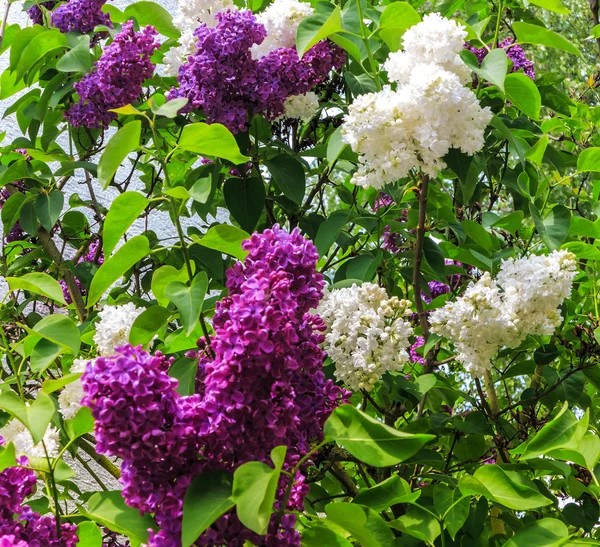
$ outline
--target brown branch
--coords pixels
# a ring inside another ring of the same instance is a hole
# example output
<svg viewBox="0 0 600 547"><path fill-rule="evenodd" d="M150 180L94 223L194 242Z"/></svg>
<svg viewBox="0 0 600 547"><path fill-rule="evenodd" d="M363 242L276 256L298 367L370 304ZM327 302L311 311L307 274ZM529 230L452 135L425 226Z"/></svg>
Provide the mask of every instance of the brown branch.
<svg viewBox="0 0 600 547"><path fill-rule="evenodd" d="M56 265L67 286L70 295L75 307L79 320L83 322L86 316L86 311L84 302L79 288L77 285L75 277L73 273L65 267L60 253L50 233L40 226L37 232L37 236L49 257Z"/></svg>
<svg viewBox="0 0 600 547"><path fill-rule="evenodd" d="M592 15L594 26L600 24L599 12L600 6L598 0L589 0L589 4ZM595 39L600 49L600 38Z"/></svg>
<svg viewBox="0 0 600 547"><path fill-rule="evenodd" d="M343 487L347 495L351 497L355 497L358 495L359 491L355 484L351 478L345 470L336 462L330 469L330 473L338 480Z"/></svg>
<svg viewBox="0 0 600 547"><path fill-rule="evenodd" d="M10 11L11 4L10 0L6 0L3 14L2 19L0 23L0 48L1 48L8 20L9 11Z"/></svg>

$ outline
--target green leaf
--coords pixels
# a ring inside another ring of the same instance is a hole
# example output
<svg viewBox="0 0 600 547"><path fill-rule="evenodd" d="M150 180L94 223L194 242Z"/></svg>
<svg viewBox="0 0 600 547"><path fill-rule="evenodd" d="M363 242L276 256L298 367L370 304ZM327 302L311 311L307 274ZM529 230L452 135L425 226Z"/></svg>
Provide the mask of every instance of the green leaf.
<svg viewBox="0 0 600 547"><path fill-rule="evenodd" d="M276 467L272 468L261 462L254 461L243 464L235 470L233 481L233 498L236 505L238 518L245 526L260 535L266 534L273 509L273 505L281 471L286 452L286 446L278 446L272 450L270 455Z"/></svg>
<svg viewBox="0 0 600 547"><path fill-rule="evenodd" d="M333 34L343 31L342 19L341 18L340 7L336 6L334 10L330 13L316 13L306 18L301 21L297 31L296 46L300 58L315 44Z"/></svg>
<svg viewBox="0 0 600 547"><path fill-rule="evenodd" d="M369 507L377 512L380 512L387 509L393 505L400 503L410 503L417 500L422 492L419 490L412 492L407 482L397 475L393 476L370 488L361 490L351 503L353 503Z"/></svg>
<svg viewBox="0 0 600 547"><path fill-rule="evenodd" d="M521 73L513 73L506 76L504 85L507 99L526 115L536 120L540 119L541 99L541 95L535 83L527 76Z"/></svg>
<svg viewBox="0 0 600 547"><path fill-rule="evenodd" d="M33 37L22 53L19 59L16 68L16 80L17 82L43 58L47 55L58 51L67 47L67 41L65 35L55 29L44 29L43 32Z"/></svg>
<svg viewBox="0 0 600 547"><path fill-rule="evenodd" d="M78 524L77 529L77 535L79 539L77 546L80 547L102 547L103 543L103 537L101 532L97 525L90 521L85 521Z"/></svg>
<svg viewBox="0 0 600 547"><path fill-rule="evenodd" d="M563 517L568 521L568 523L578 528L582 528L585 532L590 533L593 529L598 524L600 513L598 502L589 496L584 496L580 503L568 503L562 510Z"/></svg>
<svg viewBox="0 0 600 547"><path fill-rule="evenodd" d="M23 274L21 277L7 277L6 280L8 282L10 290L25 290L32 293L41 295L54 300L64 305L66 304L64 298L61 286L55 279L46 273L35 272Z"/></svg>
<svg viewBox="0 0 600 547"><path fill-rule="evenodd" d="M141 543L147 543L149 535L148 530L156 528L150 515L140 516L140 512L136 509L128 507L125 503L121 495L121 491L106 491L93 494L88 501L88 505L87 510L83 509L84 514L97 523L110 529L111 530L124 535Z"/></svg>
<svg viewBox="0 0 600 547"><path fill-rule="evenodd" d="M157 115L162 116L169 118L175 118L180 110L186 106L188 99L186 98L178 98L168 101L160 106L159 107L153 99L149 99L149 103L151 107L152 112Z"/></svg>
<svg viewBox="0 0 600 547"><path fill-rule="evenodd" d="M222 224L211 227L203 237L197 240L197 243L205 247L216 250L242 260L246 257L247 251L243 250L241 246L242 242L250 238L250 234L241 229L230 225Z"/></svg>
<svg viewBox="0 0 600 547"><path fill-rule="evenodd" d="M248 232L252 232L259 220L264 207L265 199L265 192L264 185L261 178L253 177L245 179L231 178L226 180L223 186L223 193L227 207L233 217L240 225L242 229Z"/></svg>
<svg viewBox="0 0 600 547"><path fill-rule="evenodd" d="M182 324L187 335L189 336L197 325L208 286L208 278L206 273L202 271L194 277L189 287L179 281L173 281L165 288L164 295L174 303L179 311Z"/></svg>
<svg viewBox="0 0 600 547"><path fill-rule="evenodd" d="M111 204L103 226L103 247L105 256L109 258L118 243L127 230L140 215L149 203L148 199L140 193L135 191L129 191L119 195Z"/></svg>
<svg viewBox="0 0 600 547"><path fill-rule="evenodd" d="M536 485L522 473L505 469L496 464L487 464L479 467L473 475L463 475L459 480L459 489L465 495L483 495L489 500L500 504L510 509L521 511L526 511L537 508L552 505L552 501L540 493Z"/></svg>
<svg viewBox="0 0 600 547"><path fill-rule="evenodd" d="M30 367L33 373L41 373L47 369L63 351L63 348L59 345L44 338L40 338L31 352Z"/></svg>
<svg viewBox="0 0 600 547"><path fill-rule="evenodd" d="M600 224L598 224L582 217L575 216L571 218L570 228L569 231L569 235L579 236L584 237L595 239L600 239Z"/></svg>
<svg viewBox="0 0 600 547"><path fill-rule="evenodd" d="M244 163L251 158L242 154L234 137L226 127L217 123L208 125L204 123L199 122L187 125L183 128L178 145L179 149L190 151L197 154L216 157L225 159L235 164Z"/></svg>
<svg viewBox="0 0 600 547"><path fill-rule="evenodd" d="M511 233L516 233L520 227L523 221L524 217L523 211L519 210L508 214L500 218L494 222L491 226L495 228L504 229Z"/></svg>
<svg viewBox="0 0 600 547"><path fill-rule="evenodd" d="M475 55L468 50L461 51L461 57L467 66L479 76L497 86L503 92L505 92L504 84L508 68L508 59L505 50L501 48L497 48L490 51L483 60L480 67Z"/></svg>
<svg viewBox="0 0 600 547"><path fill-rule="evenodd" d="M181 271L169 265L165 265L153 272L151 288L153 294L160 306L166 308L169 303L169 299L164 296L165 289L168 284L176 280L186 282L190 279L186 267L182 267ZM194 264L192 261L192 267Z"/></svg>
<svg viewBox="0 0 600 547"><path fill-rule="evenodd" d="M438 520L429 512L419 507L413 507L404 515L393 521L392 525L400 530L404 533L408 534L429 544L433 545L436 538L440 535L441 531Z"/></svg>
<svg viewBox="0 0 600 547"><path fill-rule="evenodd" d="M19 192L18 192L11 195L5 202L0 211L0 215L3 223L4 233L8 233L19 219L21 208L27 199L25 195Z"/></svg>
<svg viewBox="0 0 600 547"><path fill-rule="evenodd" d="M160 306L151 306L142 312L135 320L131 328L129 335L129 342L134 346L141 345L145 345L149 343L160 328L162 328L171 316L171 312Z"/></svg>
<svg viewBox="0 0 600 547"><path fill-rule="evenodd" d="M330 503L325 508L328 519L350 533L362 547L391 547L394 540L394 535L383 519L371 508L352 503Z"/></svg>
<svg viewBox="0 0 600 547"><path fill-rule="evenodd" d="M111 257L102 264L92 279L88 296L87 303L88 307L93 306L113 284L141 259L148 255L150 251L148 239L144 236L139 235L133 238L128 241Z"/></svg>
<svg viewBox="0 0 600 547"><path fill-rule="evenodd" d="M444 253L436 242L431 237L426 237L424 240L423 249L423 253L430 267L441 277L445 277L445 260Z"/></svg>
<svg viewBox="0 0 600 547"><path fill-rule="evenodd" d="M18 395L13 391L0 392L0 407L15 417L25 425L31 434L34 444L38 444L43 438L56 410L55 405L52 399L49 395L42 391L38 393L36 398L29 406L25 405Z"/></svg>
<svg viewBox="0 0 600 547"><path fill-rule="evenodd" d="M585 172L589 171L596 172L600 172L600 147L590 147L582 151L579 155L577 163L577 170L580 172Z"/></svg>
<svg viewBox="0 0 600 547"><path fill-rule="evenodd" d="M195 385L198 367L198 361L194 359L184 357L179 359L173 364L169 370L169 375L173 378L177 379L178 383L177 392L183 396L193 395L195 392Z"/></svg>
<svg viewBox="0 0 600 547"><path fill-rule="evenodd" d="M127 124L117 131L109 141L99 161L98 168L98 181L103 189L107 188L117 171L131 152L138 150L140 146L141 128L141 120L135 120Z"/></svg>
<svg viewBox="0 0 600 547"><path fill-rule="evenodd" d="M154 2L146 1L139 1L127 6L124 13L127 19L135 18L141 27L149 25L154 27L159 33L167 37L175 40L179 39L181 33L173 24L172 17L168 11L160 5Z"/></svg>
<svg viewBox="0 0 600 547"><path fill-rule="evenodd" d="M435 436L426 434L414 434L398 431L365 414L352 406L344 404L337 408L330 416L326 422L324 428L325 437L335 441L358 459L370 465L377 467L385 467L395 465L413 456L427 443L435 438Z"/></svg>
<svg viewBox="0 0 600 547"><path fill-rule="evenodd" d="M404 32L414 25L421 21L421 17L417 11L407 2L393 2L386 6L379 20L380 36L391 51L396 51L400 49L401 40Z"/></svg>
<svg viewBox="0 0 600 547"><path fill-rule="evenodd" d="M92 60L90 52L90 36L86 34L80 36L77 45L64 54L58 61L55 68L59 71L64 72L86 73L90 71L92 64Z"/></svg>
<svg viewBox="0 0 600 547"><path fill-rule="evenodd" d="M536 228L540 236L546 245L551 250L558 249L564 242L568 235L570 227L571 215L570 211L564 206L559 204L554 207L542 222L539 212L533 203L530 203L530 211L534 219Z"/></svg>
<svg viewBox="0 0 600 547"><path fill-rule="evenodd" d="M44 392L49 394L54 392L73 382L81 377L83 373L70 373L60 377L56 379L49 379L43 381L42 388Z"/></svg>
<svg viewBox="0 0 600 547"><path fill-rule="evenodd" d="M581 51L567 39L555 32L549 30L541 26L518 21L513 23L513 29L517 37L517 41L521 43L528 43L540 45L568 52L582 58Z"/></svg>
<svg viewBox="0 0 600 547"><path fill-rule="evenodd" d="M352 547L351 543L326 526L316 525L308 528L303 531L301 541L302 547Z"/></svg>
<svg viewBox="0 0 600 547"><path fill-rule="evenodd" d="M566 400L560 412L526 443L526 447L520 457L521 461L539 457L553 450L561 448L571 448L576 449L587 430L587 426L589 421L589 413L585 413L581 421L577 420L573 413L568 409L569 405Z"/></svg>
<svg viewBox="0 0 600 547"><path fill-rule="evenodd" d="M306 182L304 168L303 164L295 158L286 154L281 154L269 160L264 161L265 166L269 169L273 179L281 191L296 204L301 205L305 194L305 188Z"/></svg>
<svg viewBox="0 0 600 547"><path fill-rule="evenodd" d="M549 138L548 135L543 135L525 154L525 158L527 159L537 166L541 166L544 156L547 147L549 142Z"/></svg>
<svg viewBox="0 0 600 547"><path fill-rule="evenodd" d="M70 318L61 314L52 314L41 319L33 328L29 329L32 333L39 335L53 343L63 347L75 355L78 354L80 346L80 335L79 330Z"/></svg>
<svg viewBox="0 0 600 547"><path fill-rule="evenodd" d="M64 422L65 428L70 439L72 440L93 431L95 421L92 415L90 408L84 406L80 408L76 415L73 419L67 420Z"/></svg>
<svg viewBox="0 0 600 547"><path fill-rule="evenodd" d="M315 245L320 255L324 256L336 240L349 218L351 210L345 209L331 213L326 221L320 224L315 239Z"/></svg>
<svg viewBox="0 0 600 547"><path fill-rule="evenodd" d="M235 503L232 497L232 474L226 471L213 470L202 473L194 478L187 490L185 497L183 511L182 538L182 547L190 547L202 533L208 529L218 518L234 507Z"/></svg>
<svg viewBox="0 0 600 547"><path fill-rule="evenodd" d="M543 8L550 11L561 14L567 14L571 13L569 9L563 4L561 0L529 0L529 3Z"/></svg>
<svg viewBox="0 0 600 547"><path fill-rule="evenodd" d="M557 519L549 518L546 518L536 521L517 531L517 533L504 544L503 547L557 547L563 544L565 539L569 537L568 529L564 523Z"/></svg>
<svg viewBox="0 0 600 547"><path fill-rule="evenodd" d="M41 225L48 231L51 231L59 218L64 202L64 194L59 190L54 190L49 194L41 193L37 195L35 202L35 207L36 215L39 220Z"/></svg>
<svg viewBox="0 0 600 547"><path fill-rule="evenodd" d="M10 441L7 445L5 444L0 452L0 472L1 472L8 468L17 466L15 450L14 444Z"/></svg>

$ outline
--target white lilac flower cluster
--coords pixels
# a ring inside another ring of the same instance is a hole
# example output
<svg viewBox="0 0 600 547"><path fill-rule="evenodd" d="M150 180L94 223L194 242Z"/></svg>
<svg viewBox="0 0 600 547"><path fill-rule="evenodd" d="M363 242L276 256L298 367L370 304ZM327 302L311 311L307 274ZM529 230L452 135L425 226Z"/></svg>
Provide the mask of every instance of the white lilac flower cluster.
<svg viewBox="0 0 600 547"><path fill-rule="evenodd" d="M503 263L495 281L487 272L475 283L471 283L462 296L431 313L430 320L433 332L446 337L453 342L458 353L457 358L472 376L481 376L491 368L491 359L500 347L516 347L529 335L551 335L562 319L559 307L570 294L576 271L576 261L573 253L563 250L553 252L546 256L533 255L527 258L509 259Z"/></svg>
<svg viewBox="0 0 600 547"><path fill-rule="evenodd" d="M408 348L413 330L409 323L402 318L410 312L410 302L393 297L389 298L383 288L371 283L365 283L359 286L337 289L328 292L316 311L322 317L328 327L324 346L325 350L336 366L335 376L353 390L363 389L370 391L384 373L398 371L409 359Z"/></svg>
<svg viewBox="0 0 600 547"><path fill-rule="evenodd" d="M30 432L22 422L13 417L4 427L0 429L0 434L5 444L12 442L17 456L26 456L32 458L46 458L46 454L49 458L54 458L58 456L60 447L60 438L58 429L52 426L48 427L43 438L39 443L35 444Z"/></svg>
<svg viewBox="0 0 600 547"><path fill-rule="evenodd" d="M358 96L350 106L342 127L343 140L359 155L360 165L353 177L354 184L378 189L408 175L410 169L419 168L434 177L438 169L446 167L442 157L452 148L459 148L470 156L484 146L484 130L492 118L491 109L481 107L474 93L463 85L469 80L469 70L459 56L467 33L461 25L432 12L404 34L404 51L392 53L385 64L389 79L397 84L396 90L386 85L381 91Z"/></svg>
<svg viewBox="0 0 600 547"><path fill-rule="evenodd" d="M131 302L121 306L105 306L99 314L100 320L96 325L96 332L92 340L97 344L98 354L101 356L112 356L115 352L115 348L127 344L131 328L135 320L144 309L138 308Z"/></svg>
<svg viewBox="0 0 600 547"><path fill-rule="evenodd" d="M302 120L307 121L316 115L320 107L318 96L314 92L310 91L303 95L295 95L287 98L284 104L285 111L282 117Z"/></svg>
<svg viewBox="0 0 600 547"><path fill-rule="evenodd" d="M64 388L58 397L59 411L62 415L64 420L74 419L81 407L81 401L84 394L81 379L77 379L64 387ZM84 373L88 361L81 359L75 359L70 370L71 373Z"/></svg>
<svg viewBox="0 0 600 547"><path fill-rule="evenodd" d="M225 9L237 9L232 0L180 0L177 13L173 19L173 23L181 32L181 36L179 40L180 45L172 48L165 54L163 61L166 67L165 71L167 75L176 76L181 65L186 61L187 57L196 51L196 39L194 36L194 30L201 24L205 24L212 27L216 25L216 14Z"/></svg>
<svg viewBox="0 0 600 547"><path fill-rule="evenodd" d="M252 47L252 55L254 59L258 59L280 48L293 48L296 44L296 35L301 21L314 13L314 10L308 2L302 2L298 0L276 0L263 11L257 15L257 21L265 27L267 35L263 42Z"/></svg>

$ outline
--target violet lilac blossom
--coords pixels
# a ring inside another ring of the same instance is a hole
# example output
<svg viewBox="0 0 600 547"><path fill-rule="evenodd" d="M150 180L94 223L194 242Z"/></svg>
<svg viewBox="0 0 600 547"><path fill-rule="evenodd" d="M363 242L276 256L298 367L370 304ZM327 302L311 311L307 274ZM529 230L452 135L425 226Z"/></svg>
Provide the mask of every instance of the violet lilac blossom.
<svg viewBox="0 0 600 547"><path fill-rule="evenodd" d="M133 21L128 21L123 24L121 32L115 36L114 40L105 50L99 60L95 63L94 70L73 86L80 97L79 102L73 105L66 114L67 119L75 126L84 126L90 128L106 127L117 118L117 114L109 111L136 101L141 94L144 81L152 76L155 66L149 59L160 44L155 38L158 32L150 25L139 32L133 31Z"/></svg>

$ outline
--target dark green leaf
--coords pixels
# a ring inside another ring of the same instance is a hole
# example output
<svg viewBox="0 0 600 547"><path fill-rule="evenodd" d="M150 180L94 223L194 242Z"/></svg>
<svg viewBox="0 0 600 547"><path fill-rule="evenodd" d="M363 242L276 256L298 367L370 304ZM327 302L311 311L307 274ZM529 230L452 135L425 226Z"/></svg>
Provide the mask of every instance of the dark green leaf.
<svg viewBox="0 0 600 547"><path fill-rule="evenodd" d="M223 189L226 205L234 219L240 224L241 228L247 232L252 232L259 220L264 207L265 198L266 196L262 179L253 177L245 179L230 178L225 181Z"/></svg>
<svg viewBox="0 0 600 547"><path fill-rule="evenodd" d="M217 519L236 505L232 497L232 486L233 478L230 472L217 470L210 470L202 473L194 478L187 490L184 502L182 532L182 547L190 547L202 533L208 529Z"/></svg>
<svg viewBox="0 0 600 547"><path fill-rule="evenodd" d="M269 160L265 160L264 163L269 170L275 182L281 191L290 199L297 204L301 205L305 194L305 187L306 183L304 169L302 163L290 155L281 154Z"/></svg>
<svg viewBox="0 0 600 547"><path fill-rule="evenodd" d="M129 342L134 346L148 344L156 334L159 329L163 327L171 316L171 312L160 306L151 306L142 312L135 320L131 328L129 336Z"/></svg>
<svg viewBox="0 0 600 547"><path fill-rule="evenodd" d="M36 215L39 220L41 225L48 231L51 231L59 218L64 202L64 196L62 192L57 189L49 194L41 193L37 195L35 202L35 207Z"/></svg>

